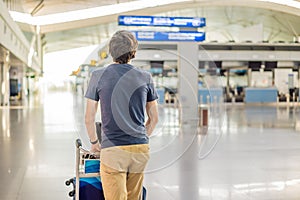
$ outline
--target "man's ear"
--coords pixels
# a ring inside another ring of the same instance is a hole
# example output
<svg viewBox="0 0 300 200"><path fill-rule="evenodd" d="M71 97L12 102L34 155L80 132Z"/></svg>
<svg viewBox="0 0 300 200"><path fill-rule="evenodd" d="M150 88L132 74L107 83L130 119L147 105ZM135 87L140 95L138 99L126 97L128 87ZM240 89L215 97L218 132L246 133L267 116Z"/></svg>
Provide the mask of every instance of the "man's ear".
<svg viewBox="0 0 300 200"><path fill-rule="evenodd" d="M130 58L131 56L131 59L135 58L135 55L136 51L132 51L131 54Z"/></svg>

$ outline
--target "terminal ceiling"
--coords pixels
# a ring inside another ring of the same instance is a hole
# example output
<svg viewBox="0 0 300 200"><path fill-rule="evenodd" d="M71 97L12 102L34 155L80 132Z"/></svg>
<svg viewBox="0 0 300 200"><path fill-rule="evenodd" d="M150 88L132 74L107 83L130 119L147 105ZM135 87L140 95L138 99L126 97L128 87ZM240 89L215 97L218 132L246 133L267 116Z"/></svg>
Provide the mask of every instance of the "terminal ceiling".
<svg viewBox="0 0 300 200"><path fill-rule="evenodd" d="M70 22L55 24L41 26L41 30L45 37L43 38L46 52L50 52L103 43L118 29L141 29L141 27L118 27L117 22L117 16L122 14L141 15L180 16L205 17L208 25L202 30L206 32L207 39L206 42L215 41L224 42L232 40L239 42L246 40L252 40L240 37L241 30L254 26L262 27L263 33L263 39L271 42L282 41L289 42L297 39L300 35L300 7L296 8L284 5L277 4L270 1L246 0L235 1L231 0L224 1L214 0L207 1L201 0L192 0L194 1L180 2L137 10L131 12L121 13ZM130 2L127 0L37 0L4 0L10 9L25 13L31 13L35 16L39 16L70 11ZM20 23L20 27L27 32L33 31L33 26ZM155 28L161 30L169 30L165 28ZM177 31L176 27L171 30ZM150 31L150 28L145 29Z"/></svg>

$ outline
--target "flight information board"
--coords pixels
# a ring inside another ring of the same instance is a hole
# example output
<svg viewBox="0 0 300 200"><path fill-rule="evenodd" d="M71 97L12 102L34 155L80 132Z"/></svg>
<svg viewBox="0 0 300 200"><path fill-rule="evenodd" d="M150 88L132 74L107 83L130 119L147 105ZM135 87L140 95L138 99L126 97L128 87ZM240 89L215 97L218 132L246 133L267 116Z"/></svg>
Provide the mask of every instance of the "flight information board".
<svg viewBox="0 0 300 200"><path fill-rule="evenodd" d="M205 33L203 32L182 32L184 31L178 32L165 32L147 31L131 31L139 41L198 41L196 42L204 41L205 39Z"/></svg>
<svg viewBox="0 0 300 200"><path fill-rule="evenodd" d="M205 18L195 17L169 17L149 16L134 16L122 15L118 17L118 23L119 25L128 26L155 26L176 27L185 27L196 28L203 27L207 24Z"/></svg>

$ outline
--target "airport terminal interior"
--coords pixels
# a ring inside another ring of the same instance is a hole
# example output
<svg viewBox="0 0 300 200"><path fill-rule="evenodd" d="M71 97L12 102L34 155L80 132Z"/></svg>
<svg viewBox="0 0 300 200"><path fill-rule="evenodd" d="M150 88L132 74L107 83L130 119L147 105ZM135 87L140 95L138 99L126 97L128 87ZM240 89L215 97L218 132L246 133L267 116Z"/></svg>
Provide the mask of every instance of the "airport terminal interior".
<svg viewBox="0 0 300 200"><path fill-rule="evenodd" d="M76 140L80 139L83 149L89 150L91 146L85 126L86 99L84 95L92 72L107 66L113 62L108 49L108 41L117 30L130 30L140 42L136 55L131 64L151 73L158 96L159 122L150 138L150 159L145 171L144 186L147 192L146 200L300 200L300 194L300 30L300 0L208 0L19 0L0 0L0 117L1 121L0 136L0 200L77 199L73 186L65 183L76 176ZM101 114L98 110L96 122L101 122Z"/></svg>

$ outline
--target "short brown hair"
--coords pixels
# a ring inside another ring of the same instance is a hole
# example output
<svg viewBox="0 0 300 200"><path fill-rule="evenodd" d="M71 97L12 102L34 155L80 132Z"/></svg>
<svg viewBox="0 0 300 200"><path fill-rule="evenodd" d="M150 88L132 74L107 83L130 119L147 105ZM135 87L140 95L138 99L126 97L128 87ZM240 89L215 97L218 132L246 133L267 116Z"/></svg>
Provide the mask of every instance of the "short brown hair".
<svg viewBox="0 0 300 200"><path fill-rule="evenodd" d="M112 37L109 43L109 52L115 62L124 63L128 63L130 59L134 58L134 56L138 46L138 43L135 37L131 32L124 30L119 30L121 31L117 31Z"/></svg>

